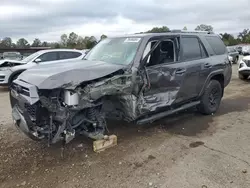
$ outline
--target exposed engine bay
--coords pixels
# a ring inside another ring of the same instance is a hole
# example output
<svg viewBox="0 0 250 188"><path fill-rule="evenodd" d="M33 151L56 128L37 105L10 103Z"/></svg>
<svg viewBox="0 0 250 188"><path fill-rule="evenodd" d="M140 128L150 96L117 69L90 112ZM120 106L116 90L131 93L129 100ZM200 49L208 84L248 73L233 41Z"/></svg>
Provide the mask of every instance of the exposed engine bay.
<svg viewBox="0 0 250 188"><path fill-rule="evenodd" d="M130 73L126 73L122 70L121 70L109 75L77 86L74 90L65 88L63 88L48 90L43 89L39 90L33 86L20 80L16 80L11 87L10 97L14 115L17 127L23 131L31 138L37 140L47 140L49 144L53 144L59 141L62 141L66 143L70 142L75 136L81 134L95 140L102 139L107 129L106 124L106 118L115 119L123 119L127 121L134 121L140 113L137 108L138 98L132 93L140 93L138 89L138 84L135 84L137 78Z"/></svg>

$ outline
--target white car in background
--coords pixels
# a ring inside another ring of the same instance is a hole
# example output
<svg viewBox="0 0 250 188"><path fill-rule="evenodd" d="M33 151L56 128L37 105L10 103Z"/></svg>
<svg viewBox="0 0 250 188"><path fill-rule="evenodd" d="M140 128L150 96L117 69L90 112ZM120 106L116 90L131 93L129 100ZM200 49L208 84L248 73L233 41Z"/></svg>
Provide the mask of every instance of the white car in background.
<svg viewBox="0 0 250 188"><path fill-rule="evenodd" d="M21 52L4 52L2 56L3 56L3 59L14 60L21 60L21 56L22 57L20 53Z"/></svg>
<svg viewBox="0 0 250 188"><path fill-rule="evenodd" d="M243 57L241 61L239 62L238 73L239 78L243 80L247 79L250 75L250 55L248 56Z"/></svg>
<svg viewBox="0 0 250 188"><path fill-rule="evenodd" d="M15 60L7 60L9 59L0 60L0 85L4 86L5 85L10 85L14 79L15 80L23 71L32 67L41 65L46 64L60 63L61 62L67 61L67 62L81 59L85 56L84 52L80 50L64 49L51 49L47 50L42 50L32 54L25 58L19 61Z"/></svg>
<svg viewBox="0 0 250 188"><path fill-rule="evenodd" d="M244 46L242 48L242 55L246 56L244 55L250 55L250 46L248 45Z"/></svg>

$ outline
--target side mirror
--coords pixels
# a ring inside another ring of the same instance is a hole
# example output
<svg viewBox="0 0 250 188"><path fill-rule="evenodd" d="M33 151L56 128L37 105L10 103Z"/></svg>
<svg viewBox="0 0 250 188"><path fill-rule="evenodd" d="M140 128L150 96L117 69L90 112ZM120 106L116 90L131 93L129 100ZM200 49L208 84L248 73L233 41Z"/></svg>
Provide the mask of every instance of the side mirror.
<svg viewBox="0 0 250 188"><path fill-rule="evenodd" d="M38 58L33 61L37 63L38 63L42 61L40 58Z"/></svg>
<svg viewBox="0 0 250 188"><path fill-rule="evenodd" d="M233 61L233 57L232 56L228 56L229 61L232 62Z"/></svg>

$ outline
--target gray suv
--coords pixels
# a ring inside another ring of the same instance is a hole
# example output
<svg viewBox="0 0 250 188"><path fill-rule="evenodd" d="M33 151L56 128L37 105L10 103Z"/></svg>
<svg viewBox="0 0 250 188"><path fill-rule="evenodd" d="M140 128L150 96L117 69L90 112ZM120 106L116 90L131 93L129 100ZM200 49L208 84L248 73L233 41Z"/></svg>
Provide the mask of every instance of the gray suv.
<svg viewBox="0 0 250 188"><path fill-rule="evenodd" d="M26 70L11 84L10 97L12 109L12 116L16 126L32 139L39 140L46 140L51 144L61 141L68 143L77 135L84 135L93 139L103 139L107 127L105 119L115 119L142 124L149 123L177 112L196 106L202 114L214 114L219 107L225 88L230 83L232 68L228 58L226 47L218 35L206 32L194 32L172 31L165 33L151 33L130 35L103 39L86 55L84 59L68 63L56 63L52 65L43 65Z"/></svg>

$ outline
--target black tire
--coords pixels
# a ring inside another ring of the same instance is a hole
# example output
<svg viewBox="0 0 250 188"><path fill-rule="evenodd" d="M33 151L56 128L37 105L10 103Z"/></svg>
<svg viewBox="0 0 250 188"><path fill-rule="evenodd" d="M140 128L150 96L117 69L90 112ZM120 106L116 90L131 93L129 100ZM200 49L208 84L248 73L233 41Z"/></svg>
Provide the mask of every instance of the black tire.
<svg viewBox="0 0 250 188"><path fill-rule="evenodd" d="M201 102L198 108L201 113L207 115L209 115L216 112L218 109L220 105L221 100L223 92L223 88L221 86L220 82L216 80L211 80L208 85L207 85L203 94L201 98Z"/></svg>
<svg viewBox="0 0 250 188"><path fill-rule="evenodd" d="M248 79L249 76L247 75L243 75L239 73L238 74L239 79L244 80Z"/></svg>

